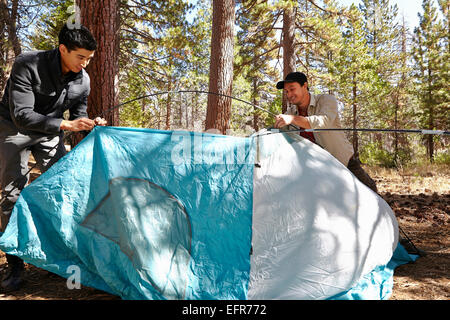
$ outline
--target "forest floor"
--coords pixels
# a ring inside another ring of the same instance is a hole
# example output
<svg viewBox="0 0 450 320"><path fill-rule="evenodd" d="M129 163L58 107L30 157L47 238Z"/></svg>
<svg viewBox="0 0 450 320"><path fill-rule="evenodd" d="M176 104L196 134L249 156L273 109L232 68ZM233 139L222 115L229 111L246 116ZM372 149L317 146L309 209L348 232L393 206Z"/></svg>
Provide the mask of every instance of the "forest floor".
<svg viewBox="0 0 450 320"><path fill-rule="evenodd" d="M372 167L366 168L369 173L377 182L380 195L389 203L396 215L401 228L413 242L416 247L425 251L427 255L419 258L413 263L400 266L394 271L394 287L390 300L450 300L450 276L449 272L450 258L450 166L426 166L400 170ZM111 300L120 298L98 290L82 286L81 289L68 289L66 279L31 265L27 263L24 275L24 285L19 291L8 294L0 292L0 300ZM0 252L0 277L4 274L6 267L6 260L3 252Z"/></svg>

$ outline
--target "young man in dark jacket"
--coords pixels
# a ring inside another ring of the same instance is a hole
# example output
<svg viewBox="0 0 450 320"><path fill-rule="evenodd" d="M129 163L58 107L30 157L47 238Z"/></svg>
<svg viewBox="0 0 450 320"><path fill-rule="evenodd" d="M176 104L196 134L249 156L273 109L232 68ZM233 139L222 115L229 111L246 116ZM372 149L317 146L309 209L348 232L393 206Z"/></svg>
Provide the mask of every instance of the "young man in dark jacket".
<svg viewBox="0 0 450 320"><path fill-rule="evenodd" d="M106 121L101 118L89 119L87 113L87 100L90 90L90 79L84 69L93 57L98 44L85 26L69 29L65 24L59 34L59 47L49 51L34 51L21 54L15 60L0 106L0 180L2 193L0 211L0 231L4 232L9 221L10 215L22 189L26 186L29 178L27 174L29 157L31 152L42 173L67 153L63 141L63 130L76 131L92 130L95 125L105 125ZM22 259L12 255L7 255L8 269L0 284L4 291L15 291L21 286L21 276L24 266ZM65 120L62 115L69 109L69 119Z"/></svg>

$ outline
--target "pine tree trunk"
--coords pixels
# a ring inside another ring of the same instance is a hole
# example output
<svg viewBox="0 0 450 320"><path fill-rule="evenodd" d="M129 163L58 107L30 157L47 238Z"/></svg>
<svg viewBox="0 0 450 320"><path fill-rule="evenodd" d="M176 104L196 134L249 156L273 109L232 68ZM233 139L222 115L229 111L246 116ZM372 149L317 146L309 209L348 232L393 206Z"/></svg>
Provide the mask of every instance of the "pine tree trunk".
<svg viewBox="0 0 450 320"><path fill-rule="evenodd" d="M405 18L403 17L401 32L400 42L401 48L401 67L402 69L400 81L398 85L398 88L395 99L394 127L397 130L399 126L398 122L398 114L402 106L402 97L404 93L404 89L406 84L406 71L405 73L406 65L406 59L407 54L406 45L406 41L407 37L406 33ZM394 162L397 168L399 164L398 154L399 152L399 137L398 132L394 132Z"/></svg>
<svg viewBox="0 0 450 320"><path fill-rule="evenodd" d="M356 72L354 72L353 77L353 129L356 129L357 125L357 87L356 76L357 76ZM358 138L357 131L353 131L353 143L354 153L358 155Z"/></svg>
<svg viewBox="0 0 450 320"><path fill-rule="evenodd" d="M256 76L253 80L253 103L254 105L258 105L258 99L257 101L258 91L257 81ZM258 111L256 107L254 107L253 120L253 127L256 132L260 131L259 130L258 119L259 121L258 112Z"/></svg>
<svg viewBox="0 0 450 320"><path fill-rule="evenodd" d="M429 131L434 129L434 124L433 103L432 82L432 74L431 67L429 64L428 69L428 127ZM433 135L427 135L427 140L429 155L429 159L430 163L434 163L434 150Z"/></svg>
<svg viewBox="0 0 450 320"><path fill-rule="evenodd" d="M86 69L90 76L91 80L91 92L88 101L88 113L91 118L95 117L119 103L119 89L118 85L119 65L119 35L120 23L119 16L120 0L76 0L81 11L81 23L89 29L97 41L98 45L95 55ZM119 109L112 110L103 115L109 125L115 126L119 125Z"/></svg>
<svg viewBox="0 0 450 320"><path fill-rule="evenodd" d="M15 59L21 52L21 44L17 34L17 30L16 26L18 17L18 8L19 0L12 0L11 10L8 9L7 0L0 0L0 98L2 97L10 71Z"/></svg>
<svg viewBox="0 0 450 320"><path fill-rule="evenodd" d="M333 53L331 50L327 52L327 58L330 63L333 64ZM328 94L333 95L334 95L334 91L330 88L329 87Z"/></svg>
<svg viewBox="0 0 450 320"><path fill-rule="evenodd" d="M171 126L171 113L172 107L171 94L169 93L167 97L166 116L165 126L165 130L170 130ZM169 76L168 83L168 92L171 92L172 88L172 82L170 77Z"/></svg>
<svg viewBox="0 0 450 320"><path fill-rule="evenodd" d="M18 10L19 0L13 0L9 19L7 26L8 34L8 38L13 50L15 58L16 57L21 53L21 45L19 39L17 35L17 30L16 25L18 18Z"/></svg>
<svg viewBox="0 0 450 320"><path fill-rule="evenodd" d="M399 98L400 92L397 92L396 94L394 108L394 129L397 130L398 128L398 118L399 102ZM398 133L396 132L394 132L394 162L397 168L398 164Z"/></svg>
<svg viewBox="0 0 450 320"><path fill-rule="evenodd" d="M211 54L209 84L209 91L212 92L231 96L232 92L234 49L235 0L213 0L213 15L211 45ZM224 135L229 126L232 99L226 97L210 94L209 93L208 97L205 129L217 129Z"/></svg>
<svg viewBox="0 0 450 320"><path fill-rule="evenodd" d="M283 78L285 78L287 74L296 71L295 54L295 12L293 8L289 7L284 9L283 16L283 73ZM287 111L288 101L284 91L283 92L282 113L284 113Z"/></svg>
<svg viewBox="0 0 450 320"><path fill-rule="evenodd" d="M5 40L8 38L7 33L7 21L9 17L6 0L0 0L0 98L2 97L6 84L8 77L10 67L9 56L8 42Z"/></svg>
<svg viewBox="0 0 450 320"><path fill-rule="evenodd" d="M194 97L194 99L190 99L194 101L194 102L195 103L191 104L192 110L191 123L191 127L194 132L195 130L195 121L197 120L198 116L198 111L197 107L199 104L199 99L197 93Z"/></svg>

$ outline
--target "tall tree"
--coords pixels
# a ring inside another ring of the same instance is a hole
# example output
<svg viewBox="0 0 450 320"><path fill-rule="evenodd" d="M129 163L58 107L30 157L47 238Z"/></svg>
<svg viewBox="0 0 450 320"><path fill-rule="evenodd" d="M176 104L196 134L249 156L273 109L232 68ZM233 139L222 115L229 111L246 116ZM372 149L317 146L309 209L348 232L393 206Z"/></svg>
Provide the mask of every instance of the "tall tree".
<svg viewBox="0 0 450 320"><path fill-rule="evenodd" d="M398 9L396 4L390 5L390 0L363 0L359 7L364 19L364 29L370 54L376 63L375 70L379 77L375 88L370 94L370 99L365 100L365 106L368 112L366 117L370 122L372 127L381 128L391 128L398 124L398 106L400 102L399 97L405 85L401 82L405 75L406 59L401 43L402 33L402 27L397 21L397 15ZM390 143L393 138L389 135L374 134L373 136L377 145L380 149L385 149L389 155L393 148L394 158L398 156L398 135L394 134L394 146Z"/></svg>
<svg viewBox="0 0 450 320"><path fill-rule="evenodd" d="M195 7L186 1L169 1L143 0L122 2L121 54L120 58L121 78L120 84L123 97L127 100L158 91L177 91L183 86L204 86L199 89L207 90L207 80L198 81L208 72L207 64L209 59L210 23L210 4L205 5L204 0L196 1L194 14L189 14ZM159 96L155 99L146 99L144 106L141 101L137 101L122 108L120 116L125 123L136 123L145 118L148 124L154 125L158 128L168 130L174 128L185 127L187 118L192 114L187 111L187 107L194 109L191 113L197 115L198 107L195 103L180 104L176 101L178 96L173 94ZM191 117L189 123L194 127L194 122ZM130 112L131 107L136 108L135 112ZM200 131L205 127L202 123ZM135 76L138 68L138 77Z"/></svg>
<svg viewBox="0 0 450 320"><path fill-rule="evenodd" d="M448 90L448 85L450 82L450 0L438 0L439 6L443 17L442 22L442 30L440 38L441 45L442 65L441 69L439 70L440 76L440 84L441 90L439 91L440 95L440 104L439 108L444 111L441 118L439 120L439 124L440 128L450 128L450 116L448 116L448 110L450 103L450 90Z"/></svg>
<svg viewBox="0 0 450 320"><path fill-rule="evenodd" d="M351 124L353 128L366 125L360 121L364 119L365 106L365 102L372 96L372 92L376 89L379 82L378 74L376 72L376 60L371 56L365 35L360 11L352 4L348 16L345 20L342 44L338 53L334 58L332 64L329 64L330 73L336 81L337 90L340 92L340 97L344 104L351 106L351 115L346 117L351 119ZM359 150L358 132L354 131L352 139L355 153Z"/></svg>
<svg viewBox="0 0 450 320"><path fill-rule="evenodd" d="M441 100L440 90L448 90L448 83L442 83L442 70L446 63L442 60L445 56L442 51L443 40L442 35L443 26L437 15L437 11L433 4L433 0L423 0L422 6L423 10L423 15L419 14L420 25L414 29L413 48L413 57L416 64L415 73L415 89L420 107L418 111L421 124L426 128L430 130L435 130L438 126L438 122L443 113L448 115L448 111L438 109L443 106ZM425 135L428 158L430 162L434 162L434 140L432 135Z"/></svg>
<svg viewBox="0 0 450 320"><path fill-rule="evenodd" d="M19 16L18 14L19 6L19 0L14 0L10 1L4 0L0 0L0 97L2 96L9 74L11 68L15 58L21 53L21 44L17 32L17 24Z"/></svg>
<svg viewBox="0 0 450 320"><path fill-rule="evenodd" d="M95 56L87 68L87 71L91 78L91 91L88 102L89 107L88 111L91 118L99 115L110 108L118 104L119 90L118 82L119 68L119 39L120 18L119 14L120 10L120 0L99 0L95 1L85 0L77 0L81 16L81 23L89 28L98 43L98 47L96 51ZM104 117L108 122L109 125L119 125L118 109L107 113Z"/></svg>
<svg viewBox="0 0 450 320"><path fill-rule="evenodd" d="M27 39L27 45L36 50L50 50L56 48L58 45L58 35L64 24L66 24L69 20L73 23L76 23L73 19L75 13L74 2L73 0L66 0L62 1L52 0L47 0L45 10L40 15L40 19L34 22L34 32Z"/></svg>
<svg viewBox="0 0 450 320"><path fill-rule="evenodd" d="M407 29L405 20L403 16L403 22L401 28L401 36L398 43L399 50L397 50L399 58L399 62L397 66L400 73L398 78L396 80L396 85L393 94L393 107L394 119L393 128L397 130L401 128L399 124L405 124L405 121L401 121L402 115L405 115L407 110L405 110L408 105L407 86L409 78L410 69L408 65L407 39ZM394 134L394 153L393 160L396 167L400 165L402 161L399 157L399 143L400 137L397 131Z"/></svg>
<svg viewBox="0 0 450 320"><path fill-rule="evenodd" d="M269 102L266 97L268 92L272 91L274 87L274 83L278 80L279 74L271 64L277 57L277 51L281 46L276 36L276 30L274 26L282 14L282 10L277 10L270 6L265 1L257 2L250 0L243 1L237 12L237 19L239 30L237 33L237 41L238 53L235 58L234 77L236 78L243 77L248 84L243 88L240 86L234 90L234 94L245 95L247 86L252 93L244 97L256 105ZM262 124L263 126L268 116L255 107L250 110L245 105L243 115L244 119L235 119L241 124L240 128L243 129L250 121L254 130L257 132ZM239 110L233 110L233 116L239 114Z"/></svg>
<svg viewBox="0 0 450 320"><path fill-rule="evenodd" d="M338 95L336 88L337 81L329 71L331 66L335 63L334 59L338 56L342 45L342 34L344 30L346 11L345 7L340 7L333 1L326 1L319 7L316 1L312 1L304 0L298 10L299 12L296 22L298 42L297 57L297 63L307 74L309 83L312 90Z"/></svg>
<svg viewBox="0 0 450 320"><path fill-rule="evenodd" d="M283 39L282 43L283 47L283 79L290 73L296 71L295 38L295 20L296 12L295 7L289 1L283 11L283 26L282 33ZM287 98L283 90L283 97L282 112L285 113L287 109L288 103Z"/></svg>
<svg viewBox="0 0 450 320"><path fill-rule="evenodd" d="M211 94L208 96L207 111L205 129L217 129L224 135L229 127L229 123L231 110L231 99L221 95L232 95L234 49L234 35L235 13L235 0L213 0L213 15L212 24L211 47L210 72L209 79L209 91L220 95Z"/></svg>

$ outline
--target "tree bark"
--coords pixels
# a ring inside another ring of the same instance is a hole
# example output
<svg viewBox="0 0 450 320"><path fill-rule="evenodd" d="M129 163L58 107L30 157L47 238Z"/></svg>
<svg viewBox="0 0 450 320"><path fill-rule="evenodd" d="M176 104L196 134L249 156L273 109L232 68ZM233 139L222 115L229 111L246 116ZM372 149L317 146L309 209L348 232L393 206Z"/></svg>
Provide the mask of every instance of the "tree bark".
<svg viewBox="0 0 450 320"><path fill-rule="evenodd" d="M353 77L353 125L353 129L356 129L357 125L357 83L356 79L358 73L354 72ZM353 143L354 153L358 155L358 136L357 131L353 131Z"/></svg>
<svg viewBox="0 0 450 320"><path fill-rule="evenodd" d="M171 126L171 109L172 101L171 97L172 97L170 93L167 96L166 116L165 126L165 130L170 130ZM172 91L172 80L170 76L168 78L168 89L167 87L168 92L170 92Z"/></svg>
<svg viewBox="0 0 450 320"><path fill-rule="evenodd" d="M258 121L259 123L258 109L255 107L253 107L253 112L254 110L253 117L253 127L256 132L260 131L259 130L259 128ZM253 80L253 103L254 105L258 105L258 99L257 101L258 91L257 79L256 76Z"/></svg>
<svg viewBox="0 0 450 320"><path fill-rule="evenodd" d="M282 41L283 49L283 79L290 73L296 71L295 54L295 12L292 7L284 8L283 17L283 27L282 31L283 35L283 43ZM283 92L282 113L284 113L287 111L288 101L284 91Z"/></svg>
<svg viewBox="0 0 450 320"><path fill-rule="evenodd" d="M400 40L401 52L401 69L402 67L401 77L397 87L397 92L395 97L395 101L394 108L395 106L394 115L394 129L397 130L399 126L398 115L400 110L402 106L402 97L404 93L404 89L406 84L406 60L407 54L406 43L407 39L405 22L405 18L403 16L403 23L401 29L401 36ZM397 168L399 165L399 137L398 132L394 132L394 162Z"/></svg>
<svg viewBox="0 0 450 320"><path fill-rule="evenodd" d="M428 67L428 122L428 129L433 131L434 127L434 118L433 105L432 80L432 73L430 65ZM434 162L434 148L433 135L427 135L426 140L427 138L428 152L430 164Z"/></svg>
<svg viewBox="0 0 450 320"><path fill-rule="evenodd" d="M17 35L18 10L19 0L13 0L12 3L9 20L7 24L8 36L9 41L12 46L13 52L14 52L14 56L17 57L21 52L21 44Z"/></svg>
<svg viewBox="0 0 450 320"><path fill-rule="evenodd" d="M232 92L234 51L235 0L213 0L213 17L212 26L211 49L210 71L209 80L209 91L215 93L231 96ZM231 99L223 96L212 94L208 94L206 122L205 127L206 130L213 129L219 130L222 134L226 134L226 130L229 128L229 124L231 111Z"/></svg>
<svg viewBox="0 0 450 320"><path fill-rule="evenodd" d="M88 101L88 113L91 118L101 115L106 119L109 125L119 125L119 110L106 111L119 103L119 89L118 85L119 65L119 41L120 19L119 14L120 4L120 0L76 0L81 12L81 23L89 29L97 41L98 45L95 55L86 69L90 76L91 80L91 92Z"/></svg>
<svg viewBox="0 0 450 320"><path fill-rule="evenodd" d="M12 0L11 7L9 10L7 0L0 0L0 99L3 94L9 75L12 66L15 59L21 52L21 44L17 34L18 8L19 0Z"/></svg>

